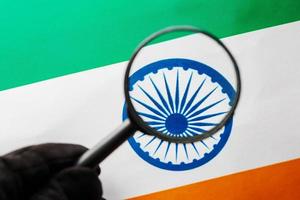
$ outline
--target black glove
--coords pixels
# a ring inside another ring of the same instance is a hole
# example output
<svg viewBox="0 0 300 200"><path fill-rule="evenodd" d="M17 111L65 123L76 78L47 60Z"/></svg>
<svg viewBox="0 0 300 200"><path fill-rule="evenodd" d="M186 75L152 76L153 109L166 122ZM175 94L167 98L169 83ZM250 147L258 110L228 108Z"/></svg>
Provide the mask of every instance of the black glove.
<svg viewBox="0 0 300 200"><path fill-rule="evenodd" d="M0 158L0 200L97 200L102 199L102 188L98 176L100 172L100 169L91 169L79 167L72 167L78 159L87 149L79 145L65 144L44 144L23 148L8 154Z"/></svg>

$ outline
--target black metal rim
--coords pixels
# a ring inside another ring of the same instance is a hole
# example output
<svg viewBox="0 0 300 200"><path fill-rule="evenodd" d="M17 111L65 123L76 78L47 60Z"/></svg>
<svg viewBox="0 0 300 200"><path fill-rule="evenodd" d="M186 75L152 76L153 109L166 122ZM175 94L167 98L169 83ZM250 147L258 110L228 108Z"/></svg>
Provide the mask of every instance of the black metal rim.
<svg viewBox="0 0 300 200"><path fill-rule="evenodd" d="M241 88L241 84L240 71L237 63L233 56L229 50L222 41L212 34L206 31L199 29L195 27L185 26L173 26L175 27L170 27L162 30L151 35L142 42L134 52L128 63L125 74L124 87L125 98L127 107L128 116L131 121L136 127L137 129L146 134L156 136L161 139L169 142L180 143L189 143L199 141L211 136L221 129L231 118L233 116L238 104L240 98ZM235 74L237 79L236 88L236 94L231 109L218 125L203 134L191 137L183 137L177 138L165 135L152 128L145 123L141 117L137 114L135 110L129 94L129 77L131 68L134 61L140 51L152 41L157 38L163 35L172 32L176 32L174 31L181 32L190 32L203 34L213 40L225 50L231 61L235 70Z"/></svg>

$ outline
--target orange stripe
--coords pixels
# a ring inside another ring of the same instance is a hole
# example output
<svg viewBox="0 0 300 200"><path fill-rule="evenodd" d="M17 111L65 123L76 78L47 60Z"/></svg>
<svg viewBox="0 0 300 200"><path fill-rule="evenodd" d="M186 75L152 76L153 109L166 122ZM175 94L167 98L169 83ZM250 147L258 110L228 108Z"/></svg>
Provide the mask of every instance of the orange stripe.
<svg viewBox="0 0 300 200"><path fill-rule="evenodd" d="M240 200L273 199L287 200L294 199L300 199L300 159L298 159L289 161L264 167L238 173L206 181L180 187L159 192L137 197L131 199L140 200L148 200L153 199L157 200L164 199L180 200L189 199L201 199L206 200L215 199L233 200L237 199Z"/></svg>

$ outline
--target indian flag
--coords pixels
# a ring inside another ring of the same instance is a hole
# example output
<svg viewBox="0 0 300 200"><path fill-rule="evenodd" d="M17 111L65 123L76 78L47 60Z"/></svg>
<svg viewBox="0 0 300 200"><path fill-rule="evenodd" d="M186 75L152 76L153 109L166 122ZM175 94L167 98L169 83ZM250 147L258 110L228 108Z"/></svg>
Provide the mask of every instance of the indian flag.
<svg viewBox="0 0 300 200"><path fill-rule="evenodd" d="M114 152L101 164L102 172L100 176L104 189L104 197L110 199L300 199L300 136L299 132L300 114L299 66L300 60L300 2L295 0L276 1L268 0L240 1L236 0L220 1L202 1L196 0L178 1L87 1L40 1L30 2L16 1L5 1L0 3L0 112L0 153L3 154L17 148L38 143L52 142L77 143L91 147L118 126L127 117L124 113L123 78L128 59L138 43L150 34L162 28L172 25L186 24L196 26L216 34L229 48L239 63L243 85L240 104L234 118L216 136L194 144L180 145L172 144L153 139L140 133L135 135ZM165 41L154 45L152 50L163 48L167 41L177 45L187 45L189 41L188 37L183 37L179 40ZM159 69L157 74L179 69L180 66L168 65L169 69ZM182 87L185 88L191 74L183 70L181 77L186 79ZM212 114L191 117L200 120L213 118ZM177 73L171 72L165 77L170 84ZM223 82L217 84L230 94L230 87ZM206 81L203 87L212 88L214 83ZM196 87L203 82L200 76L198 84L191 82ZM195 123L190 130L197 131ZM204 123L197 124L204 127L208 122ZM175 94L170 86L170 94ZM185 109L177 106L177 110Z"/></svg>

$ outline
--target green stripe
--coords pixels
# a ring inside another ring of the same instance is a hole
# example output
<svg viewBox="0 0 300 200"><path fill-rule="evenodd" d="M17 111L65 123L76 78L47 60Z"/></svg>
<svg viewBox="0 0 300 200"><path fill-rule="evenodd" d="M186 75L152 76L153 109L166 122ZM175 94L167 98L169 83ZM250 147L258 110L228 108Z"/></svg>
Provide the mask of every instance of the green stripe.
<svg viewBox="0 0 300 200"><path fill-rule="evenodd" d="M30 1L16 0L2 0L0 6L0 90L11 88L43 80L89 69L109 64L127 60L138 43L149 34L166 26L178 24L187 24L197 26L215 33L220 37L224 37L299 20L300 18L300 0L294 0L174 0L129 0L110 1L92 0L79 1L73 0L34 0Z"/></svg>

